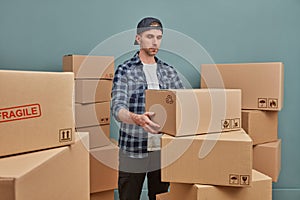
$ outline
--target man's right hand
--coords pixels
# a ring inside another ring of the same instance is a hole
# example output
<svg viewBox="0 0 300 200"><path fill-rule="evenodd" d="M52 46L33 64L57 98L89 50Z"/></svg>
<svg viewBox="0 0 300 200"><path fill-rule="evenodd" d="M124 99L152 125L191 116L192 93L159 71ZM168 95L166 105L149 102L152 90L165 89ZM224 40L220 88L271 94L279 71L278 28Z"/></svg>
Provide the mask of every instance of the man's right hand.
<svg viewBox="0 0 300 200"><path fill-rule="evenodd" d="M156 114L153 112L146 112L143 114L137 114L130 112L130 116L133 122L137 125L142 127L145 131L155 134L159 133L160 125L152 121L151 118Z"/></svg>

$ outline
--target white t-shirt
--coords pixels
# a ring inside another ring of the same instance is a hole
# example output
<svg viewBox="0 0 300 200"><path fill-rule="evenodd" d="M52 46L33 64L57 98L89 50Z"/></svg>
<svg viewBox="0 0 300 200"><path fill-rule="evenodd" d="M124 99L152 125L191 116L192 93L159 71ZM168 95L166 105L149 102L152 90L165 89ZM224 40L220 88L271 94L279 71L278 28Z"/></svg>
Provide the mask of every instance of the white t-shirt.
<svg viewBox="0 0 300 200"><path fill-rule="evenodd" d="M148 85L148 89L159 89L159 83L156 72L157 70L157 63L151 64L147 64L143 63L143 70L146 77L147 85ZM153 151L160 150L160 139L162 135L163 134L156 134L148 133L148 148L147 146L148 151Z"/></svg>

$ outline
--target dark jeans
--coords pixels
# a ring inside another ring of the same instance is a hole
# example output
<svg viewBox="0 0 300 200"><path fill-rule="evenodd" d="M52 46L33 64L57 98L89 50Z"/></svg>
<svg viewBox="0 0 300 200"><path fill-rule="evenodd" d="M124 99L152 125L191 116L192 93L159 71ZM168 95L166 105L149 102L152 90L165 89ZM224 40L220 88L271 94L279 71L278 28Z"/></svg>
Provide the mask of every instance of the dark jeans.
<svg viewBox="0 0 300 200"><path fill-rule="evenodd" d="M160 157L160 151L149 152L149 156L146 158L130 158L120 150L119 171L118 184L118 188L119 196L120 200L139 200L141 194L144 181L147 175L148 193L149 200L156 200L156 194L167 192L169 187L169 182L161 182Z"/></svg>

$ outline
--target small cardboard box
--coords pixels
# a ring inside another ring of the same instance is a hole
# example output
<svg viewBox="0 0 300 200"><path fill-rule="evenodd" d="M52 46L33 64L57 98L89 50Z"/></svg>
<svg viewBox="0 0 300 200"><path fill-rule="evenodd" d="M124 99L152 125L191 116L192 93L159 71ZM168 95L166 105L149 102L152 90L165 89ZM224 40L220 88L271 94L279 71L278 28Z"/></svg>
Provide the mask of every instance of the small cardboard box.
<svg viewBox="0 0 300 200"><path fill-rule="evenodd" d="M253 147L253 168L271 177L273 182L277 182L280 174L281 166L281 139L277 140L278 141L262 144L260 144Z"/></svg>
<svg viewBox="0 0 300 200"><path fill-rule="evenodd" d="M90 191L89 190L89 153L86 147L87 143L87 133L76 133L76 139L75 144L70 146L60 147L13 156L4 157L0 159L0 200L49 200L60 199L85 200L89 200Z"/></svg>
<svg viewBox="0 0 300 200"><path fill-rule="evenodd" d="M90 152L90 191L91 193L95 193L110 190L115 189L119 186L117 186L118 180L118 170L119 154L118 147L113 144L110 144L110 145L98 148L91 149Z"/></svg>
<svg viewBox="0 0 300 200"><path fill-rule="evenodd" d="M246 187L251 185L252 161L252 139L242 130L219 133L214 133L201 135L180 137L173 137L166 134L162 136L162 148L161 152L162 172L162 181L184 183L193 183L241 187Z"/></svg>
<svg viewBox="0 0 300 200"><path fill-rule="evenodd" d="M1 96L0 107L0 157L3 156L49 148L67 145L74 143L74 128L75 128L73 111L74 77L73 73L67 72L43 72L0 70L0 92Z"/></svg>
<svg viewBox="0 0 300 200"><path fill-rule="evenodd" d="M109 191L104 191L90 194L90 200L114 200L114 190L107 190Z"/></svg>
<svg viewBox="0 0 300 200"><path fill-rule="evenodd" d="M110 126L109 124L107 125L100 125L85 127L80 128L76 128L76 131L81 132L89 132L89 145L90 149L98 148L101 147L109 145L111 143L110 138Z"/></svg>
<svg viewBox="0 0 300 200"><path fill-rule="evenodd" d="M75 106L75 127L77 128L90 126L101 125L109 124L110 122L110 102L103 102L101 103L82 104L76 103Z"/></svg>
<svg viewBox="0 0 300 200"><path fill-rule="evenodd" d="M274 110L278 111L282 109L283 105L284 75L284 66L282 62L269 62L264 63L247 63L225 64L203 64L201 67L201 88L237 88L242 90L242 109Z"/></svg>
<svg viewBox="0 0 300 200"><path fill-rule="evenodd" d="M90 103L107 102L111 100L112 80L89 80L85 79L87 80L75 80L75 102L85 104Z"/></svg>
<svg viewBox="0 0 300 200"><path fill-rule="evenodd" d="M265 143L275 141L278 139L278 112L276 111L270 111L250 110L242 110L242 127L249 135L252 139L253 141L253 145Z"/></svg>
<svg viewBox="0 0 300 200"><path fill-rule="evenodd" d="M250 187L238 188L234 187L218 186L207 185L191 184L171 183L170 190L168 194L168 198L165 200L180 200L184 199L193 200L249 200L272 200L272 183L271 178L257 171L253 170L252 173L252 186Z"/></svg>
<svg viewBox="0 0 300 200"><path fill-rule="evenodd" d="M155 113L155 117L151 118L161 126L161 132L174 136L183 136L223 131L240 130L241 128L241 91L233 89L228 90L222 89L171 89L169 90L146 90L146 111L150 111Z"/></svg>
<svg viewBox="0 0 300 200"><path fill-rule="evenodd" d="M104 56L72 55L67 55L63 56L63 71L68 72L74 72L75 76L75 79L87 79L91 78L98 79L113 79L114 73L114 58L111 56Z"/></svg>

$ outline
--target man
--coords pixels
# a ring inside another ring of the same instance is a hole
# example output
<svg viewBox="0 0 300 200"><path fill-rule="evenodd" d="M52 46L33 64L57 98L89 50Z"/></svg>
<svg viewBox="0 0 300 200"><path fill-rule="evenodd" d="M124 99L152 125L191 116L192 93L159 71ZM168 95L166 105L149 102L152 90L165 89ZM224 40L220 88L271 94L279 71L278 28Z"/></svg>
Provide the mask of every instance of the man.
<svg viewBox="0 0 300 200"><path fill-rule="evenodd" d="M150 200L156 200L156 194L168 191L169 183L161 182L160 159L160 136L159 131L160 126L152 121L151 118L155 114L150 112L145 112L145 89L178 89L184 87L175 69L157 58L156 55L160 47L163 33L162 23L158 19L150 17L146 17L139 22L137 26L137 32L134 43L140 45L140 50L130 59L126 61L117 68L113 82L112 95L112 103L111 107L112 113L116 120L120 122L119 139L119 145L120 149L119 154L119 167L118 188L120 200L139 200L141 193L145 177L147 174L148 186L148 195Z"/></svg>

